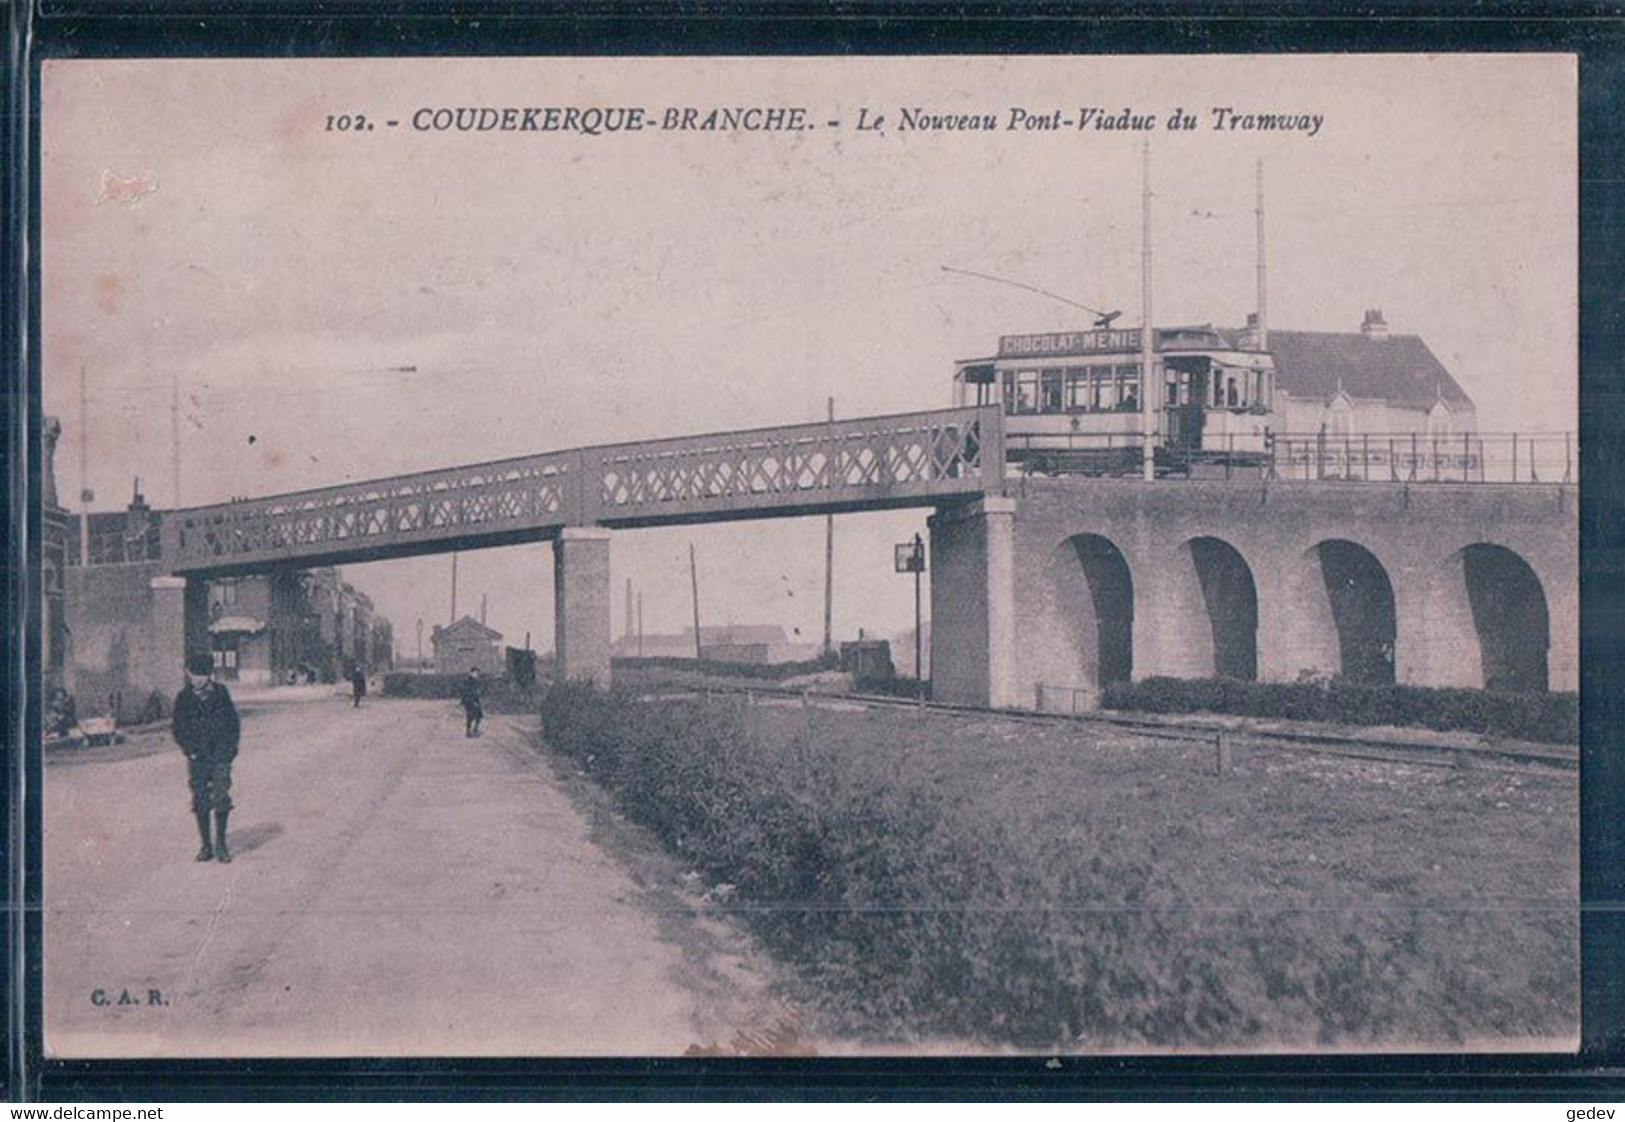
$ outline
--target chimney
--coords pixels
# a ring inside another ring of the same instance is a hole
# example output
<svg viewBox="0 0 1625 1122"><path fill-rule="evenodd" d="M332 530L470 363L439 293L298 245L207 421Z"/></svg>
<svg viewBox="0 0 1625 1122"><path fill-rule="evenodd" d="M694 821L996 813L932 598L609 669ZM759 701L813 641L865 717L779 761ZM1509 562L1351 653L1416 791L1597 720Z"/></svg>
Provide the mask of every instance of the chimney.
<svg viewBox="0 0 1625 1122"><path fill-rule="evenodd" d="M1240 334L1238 341L1242 350L1262 350L1259 327L1259 320L1256 312L1247 314L1246 326Z"/></svg>
<svg viewBox="0 0 1625 1122"><path fill-rule="evenodd" d="M150 509L144 498L140 488L140 477L135 477L133 485L132 500L127 509L131 512L144 512Z"/></svg>
<svg viewBox="0 0 1625 1122"><path fill-rule="evenodd" d="M1377 339L1386 339L1388 335L1388 326L1385 320L1381 309L1366 309L1360 333L1368 338Z"/></svg>

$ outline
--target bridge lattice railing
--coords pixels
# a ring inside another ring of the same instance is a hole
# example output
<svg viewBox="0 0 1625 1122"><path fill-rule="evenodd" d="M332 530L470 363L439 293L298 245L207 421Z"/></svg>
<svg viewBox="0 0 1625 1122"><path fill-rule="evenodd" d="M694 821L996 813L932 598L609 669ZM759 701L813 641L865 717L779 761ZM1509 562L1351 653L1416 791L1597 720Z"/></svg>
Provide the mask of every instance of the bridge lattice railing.
<svg viewBox="0 0 1625 1122"><path fill-rule="evenodd" d="M771 428L556 452L170 512L163 519L164 559L173 570L250 565L354 553L372 556L459 538L516 539L566 525L635 525L763 512L793 514L826 507L920 503L1001 487L1004 452L998 411L983 407Z"/></svg>
<svg viewBox="0 0 1625 1122"><path fill-rule="evenodd" d="M1002 423L996 409L948 410L763 429L622 445L588 450L601 486L594 518L605 523L767 508L794 514L796 507L937 497L999 489L1003 466Z"/></svg>

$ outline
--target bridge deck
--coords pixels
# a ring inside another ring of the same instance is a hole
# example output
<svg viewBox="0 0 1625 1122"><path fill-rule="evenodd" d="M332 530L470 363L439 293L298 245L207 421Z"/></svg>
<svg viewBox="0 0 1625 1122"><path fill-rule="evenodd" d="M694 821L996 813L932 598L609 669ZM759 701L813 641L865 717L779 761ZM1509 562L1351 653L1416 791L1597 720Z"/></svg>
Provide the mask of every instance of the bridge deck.
<svg viewBox="0 0 1625 1122"><path fill-rule="evenodd" d="M769 428L575 449L175 511L163 524L163 561L170 572L204 574L259 569L282 564L340 564L543 540L567 526L635 527L925 506L968 500L1003 488L1004 451L1001 415L996 407L975 407Z"/></svg>

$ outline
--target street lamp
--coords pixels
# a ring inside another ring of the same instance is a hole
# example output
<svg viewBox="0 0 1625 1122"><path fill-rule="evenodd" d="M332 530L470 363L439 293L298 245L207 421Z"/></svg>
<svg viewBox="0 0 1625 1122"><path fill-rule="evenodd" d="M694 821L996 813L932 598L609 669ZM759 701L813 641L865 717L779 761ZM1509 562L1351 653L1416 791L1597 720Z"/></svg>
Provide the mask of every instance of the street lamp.
<svg viewBox="0 0 1625 1122"><path fill-rule="evenodd" d="M421 674L423 667L422 643L423 627L423 621L420 616L416 621L417 655L416 664L418 670Z"/></svg>
<svg viewBox="0 0 1625 1122"><path fill-rule="evenodd" d="M915 672L917 687L917 695L923 702L924 686L922 655L922 621L921 578L926 568L925 546L920 534L916 533L911 542L897 544L894 549L894 559L895 571L899 573L912 573L914 577L915 623Z"/></svg>

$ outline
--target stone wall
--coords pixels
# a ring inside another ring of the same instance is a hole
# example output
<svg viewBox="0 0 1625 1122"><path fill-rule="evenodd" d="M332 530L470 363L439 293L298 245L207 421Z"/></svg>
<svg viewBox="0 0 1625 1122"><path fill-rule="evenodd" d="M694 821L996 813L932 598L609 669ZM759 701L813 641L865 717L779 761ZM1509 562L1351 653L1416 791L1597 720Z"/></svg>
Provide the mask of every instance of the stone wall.
<svg viewBox="0 0 1625 1122"><path fill-rule="evenodd" d="M1547 640L1550 689L1575 690L1578 682L1578 525L1575 490L1553 486L1431 485L1028 479L1013 485L1017 499L1013 600L1017 634L1017 693L1033 699L1038 684L1099 690L1100 619L1128 632L1133 676L1213 677L1216 645L1228 628L1231 668L1248 648L1237 639L1244 587L1233 564L1223 580L1198 570L1197 560L1240 556L1256 594L1256 678L1278 682L1344 673L1350 643L1364 645L1366 659L1387 658L1395 682L1430 686L1483 686L1485 642L1507 645L1506 635L1491 637L1479 592L1476 612L1464 575L1470 548L1491 545L1528 565L1543 595L1549 635L1539 636L1525 611L1526 641ZM1101 595L1114 589L1079 557L1102 556L1107 542L1125 562L1132 591L1113 593L1130 601L1104 616ZM1391 642L1382 643L1382 580L1367 581L1367 572L1384 575L1391 590Z"/></svg>

